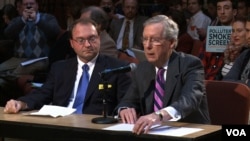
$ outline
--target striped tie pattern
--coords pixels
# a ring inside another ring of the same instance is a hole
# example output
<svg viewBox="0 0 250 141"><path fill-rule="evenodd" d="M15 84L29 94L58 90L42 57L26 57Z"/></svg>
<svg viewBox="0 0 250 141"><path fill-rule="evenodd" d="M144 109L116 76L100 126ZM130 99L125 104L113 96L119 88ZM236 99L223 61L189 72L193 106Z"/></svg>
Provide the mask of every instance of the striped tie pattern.
<svg viewBox="0 0 250 141"><path fill-rule="evenodd" d="M160 111L158 110L162 109L163 105L163 98L165 89L164 86L165 81L164 80L164 71L166 71L162 68L160 68L157 73L157 77L155 83L154 101L154 111Z"/></svg>
<svg viewBox="0 0 250 141"><path fill-rule="evenodd" d="M130 21L126 21L126 25L125 26L123 38L122 45L122 50L124 50L128 49L129 45L129 37L130 25Z"/></svg>

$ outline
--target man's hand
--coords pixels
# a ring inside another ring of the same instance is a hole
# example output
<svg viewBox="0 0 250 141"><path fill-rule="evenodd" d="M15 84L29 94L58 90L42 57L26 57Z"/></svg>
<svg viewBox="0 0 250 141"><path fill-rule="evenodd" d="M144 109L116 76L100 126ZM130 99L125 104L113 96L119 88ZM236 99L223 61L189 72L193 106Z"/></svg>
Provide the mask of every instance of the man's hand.
<svg viewBox="0 0 250 141"><path fill-rule="evenodd" d="M36 11L32 8L28 9L24 9L22 14L25 21L26 20L27 22L27 20L34 21L36 20Z"/></svg>
<svg viewBox="0 0 250 141"><path fill-rule="evenodd" d="M142 133L148 133L148 132L153 125L160 124L160 122L161 124L160 117L154 113L150 114L144 116L141 116L136 122L133 129L133 133L134 133L138 135Z"/></svg>
<svg viewBox="0 0 250 141"><path fill-rule="evenodd" d="M5 106L4 111L4 113L12 114L13 113L18 113L19 111L27 108L27 104L23 102L15 100L11 99L13 100L9 100Z"/></svg>
<svg viewBox="0 0 250 141"><path fill-rule="evenodd" d="M121 110L119 114L121 118L123 123L134 124L136 122L137 118L136 110L133 108L128 108Z"/></svg>

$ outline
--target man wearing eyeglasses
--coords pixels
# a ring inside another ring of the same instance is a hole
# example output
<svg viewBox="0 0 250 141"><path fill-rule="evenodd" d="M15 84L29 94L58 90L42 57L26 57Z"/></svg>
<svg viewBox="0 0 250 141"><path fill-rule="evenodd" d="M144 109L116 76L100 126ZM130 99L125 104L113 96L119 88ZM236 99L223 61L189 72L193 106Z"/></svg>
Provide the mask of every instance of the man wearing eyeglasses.
<svg viewBox="0 0 250 141"><path fill-rule="evenodd" d="M133 130L134 134L148 133L149 129L154 125L159 124L164 121L177 121L195 123L208 124L210 122L204 85L204 69L201 62L197 57L182 53L174 50L177 44L178 31L179 31L177 24L169 18L163 15L158 15L147 20L144 24L143 36L142 38L145 54L147 61L139 63L136 70L132 74L132 82L126 94L115 110L123 123L135 124Z"/></svg>
<svg viewBox="0 0 250 141"><path fill-rule="evenodd" d="M96 23L89 19L82 18L75 21L70 28L70 43L73 49L77 53L76 57L66 60L57 62L52 65L50 72L48 76L47 80L40 89L38 89L23 97L21 97L16 100L12 100L8 101L5 107L4 111L7 113L16 113L21 110L25 110L40 109L44 104L49 104L67 107L74 107L76 99L79 86L77 85L81 82L81 77L85 72L83 73L82 67L87 65L89 69L87 70L88 76L88 87L84 90L86 91L85 95L81 101L82 105L80 113L85 114L90 114L103 115L103 92L98 89L100 84L108 84L112 87L106 86L109 88L105 94L107 107L107 115L111 115L115 107L124 95L130 84L131 80L129 75L125 73L108 73L101 76L99 73L107 69L117 68L128 64L115 58L104 55L99 54L100 46L100 38Z"/></svg>

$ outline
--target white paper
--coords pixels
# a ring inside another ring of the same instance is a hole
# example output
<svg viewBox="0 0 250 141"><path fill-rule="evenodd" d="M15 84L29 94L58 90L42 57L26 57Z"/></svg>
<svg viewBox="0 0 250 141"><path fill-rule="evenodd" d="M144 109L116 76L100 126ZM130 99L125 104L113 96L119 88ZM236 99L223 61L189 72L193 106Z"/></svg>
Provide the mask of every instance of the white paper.
<svg viewBox="0 0 250 141"><path fill-rule="evenodd" d="M32 83L32 87L38 88L42 87L43 83L38 83L32 82L31 85Z"/></svg>
<svg viewBox="0 0 250 141"><path fill-rule="evenodd" d="M29 114L29 115L42 116L50 116L55 118L56 117L69 115L73 113L73 111L74 113L76 109L64 107L51 105L44 105L38 112L34 112Z"/></svg>
<svg viewBox="0 0 250 141"><path fill-rule="evenodd" d="M48 57L40 57L42 58L38 58L25 61L21 63L21 66L25 66L39 61L41 60L48 59Z"/></svg>
<svg viewBox="0 0 250 141"><path fill-rule="evenodd" d="M185 135L197 132L202 130L204 129L197 128L181 127L176 127L164 125L163 126L157 125L153 126L152 126L148 134L162 135L169 136L185 136ZM108 128L103 128L104 130L121 131L131 131L131 133L134 126L134 124L128 124L120 123L122 124L117 124L112 126L106 127Z"/></svg>

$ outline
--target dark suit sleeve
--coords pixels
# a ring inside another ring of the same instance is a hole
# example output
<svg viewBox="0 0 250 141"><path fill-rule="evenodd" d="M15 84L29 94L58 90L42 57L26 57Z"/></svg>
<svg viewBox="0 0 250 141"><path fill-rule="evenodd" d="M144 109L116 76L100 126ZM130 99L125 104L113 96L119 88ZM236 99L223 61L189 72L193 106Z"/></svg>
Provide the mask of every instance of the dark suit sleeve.
<svg viewBox="0 0 250 141"><path fill-rule="evenodd" d="M194 59L193 57L184 57L186 58L182 58L179 65L180 65L180 73L178 77L177 76L177 81L176 86L172 86L176 88L174 88L174 92L172 96L172 100L170 106L174 107L181 115L183 119L184 118L189 115L198 111L203 110L205 111L203 112L207 112L206 101L205 91L204 82L204 69L201 62L198 58Z"/></svg>
<svg viewBox="0 0 250 141"><path fill-rule="evenodd" d="M25 102L28 106L30 110L36 109L40 109L43 105L48 104L50 104L52 102L54 86L55 82L56 74L58 74L60 76L59 72L62 72L58 70L62 69L56 64L52 66L50 72L49 71L48 77L46 81L41 88L38 88L32 91L28 94L24 96L19 98L18 100Z"/></svg>

